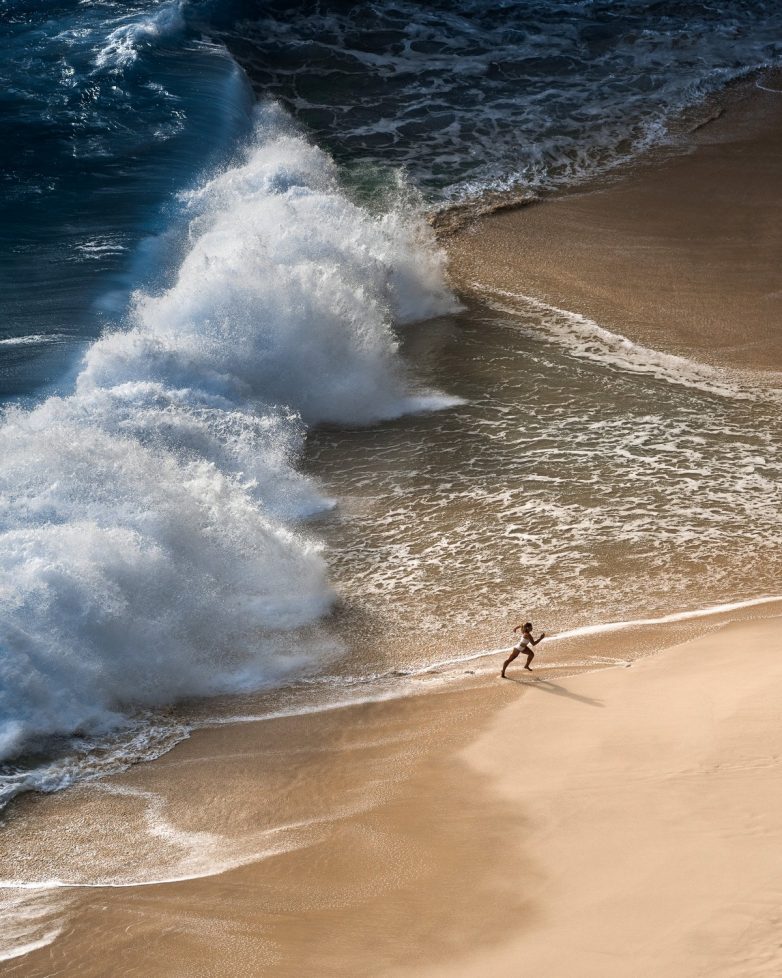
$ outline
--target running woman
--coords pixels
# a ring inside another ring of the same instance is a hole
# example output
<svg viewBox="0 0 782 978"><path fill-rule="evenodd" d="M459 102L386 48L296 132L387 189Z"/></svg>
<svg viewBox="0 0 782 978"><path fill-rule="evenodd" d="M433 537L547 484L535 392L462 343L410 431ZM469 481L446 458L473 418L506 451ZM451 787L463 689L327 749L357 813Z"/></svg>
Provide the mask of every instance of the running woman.
<svg viewBox="0 0 782 978"><path fill-rule="evenodd" d="M522 629L522 636L518 643L514 646L508 659L504 662L501 673L501 678L507 678L505 673L507 668L518 656L523 650L527 656L527 660L524 669L531 671L530 664L535 654L532 648L538 644L546 636L543 631L536 641L533 637L532 633L533 623L527 622L522 625L515 626L513 630L514 634L520 629Z"/></svg>

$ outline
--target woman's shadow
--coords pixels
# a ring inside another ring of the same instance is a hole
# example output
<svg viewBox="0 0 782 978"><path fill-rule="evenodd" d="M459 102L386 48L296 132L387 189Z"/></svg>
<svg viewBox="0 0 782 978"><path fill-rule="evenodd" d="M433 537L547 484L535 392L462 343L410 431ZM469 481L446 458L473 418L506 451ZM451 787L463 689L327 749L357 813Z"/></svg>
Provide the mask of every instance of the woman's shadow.
<svg viewBox="0 0 782 978"><path fill-rule="evenodd" d="M506 676L505 678L519 685L537 689L578 701L588 705L603 708L604 705L602 701L594 698L574 693L564 687L549 680L536 677L532 678L521 678Z"/></svg>

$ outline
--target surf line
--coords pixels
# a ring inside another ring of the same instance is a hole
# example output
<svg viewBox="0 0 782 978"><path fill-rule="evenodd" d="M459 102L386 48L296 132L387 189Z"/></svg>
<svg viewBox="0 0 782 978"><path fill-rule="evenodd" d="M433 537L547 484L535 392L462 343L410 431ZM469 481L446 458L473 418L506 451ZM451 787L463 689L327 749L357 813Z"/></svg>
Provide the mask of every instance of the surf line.
<svg viewBox="0 0 782 978"><path fill-rule="evenodd" d="M60 935L64 928L64 924L62 927L48 932L40 939L24 944L16 945L7 951L0 951L0 963L24 956L34 951L52 944Z"/></svg>
<svg viewBox="0 0 782 978"><path fill-rule="evenodd" d="M517 316L527 310L532 310L541 316L542 329L535 324L529 326L536 336L559 346L566 355L601 365L610 369L648 376L672 385L699 390L708 394L738 400L754 400L757 395L736 385L718 368L675 354L644 346L618 333L613 332L586 316L545 302L530 295L495 287L479 281L473 281L470 286L484 298L488 305L497 311ZM505 304L503 300L519 304L526 308Z"/></svg>
<svg viewBox="0 0 782 978"><path fill-rule="evenodd" d="M31 881L8 879L0 880L0 890L25 891L44 891L106 889L129 889L138 887L157 886L208 878L226 873L253 862L259 861L290 851L282 847L268 847L253 852L251 856L220 862L216 862L214 866L207 866L189 873L128 881L72 881L56 879L36 880ZM316 824L319 819L311 822L289 823L267 830L263 834L268 835Z"/></svg>
<svg viewBox="0 0 782 978"><path fill-rule="evenodd" d="M308 714L315 714L340 710L363 704L389 701L415 694L411 686L403 681L433 673L442 668L461 665L508 652L510 647L478 650L464 655L435 661L420 667L407 670L402 674L393 689L385 688L364 696L348 697L334 701L276 710L261 714L233 715L205 720L195 725L193 729L216 727L238 723L254 723ZM576 627L546 637L547 643L600 634L709 617L773 603L782 603L782 595L770 595L650 618L631 619ZM545 668L571 668L608 662L609 666L625 667L629 664L627 660L613 657L597 657L591 662L565 663L553 663ZM394 673L375 675L370 682L382 683L391 679ZM461 677L444 675L436 677L448 683Z"/></svg>
<svg viewBox="0 0 782 978"><path fill-rule="evenodd" d="M546 638L547 643L593 635L609 633L641 627L667 624L719 615L767 604L782 603L782 595L771 595L711 606L704 608L678 612L658 617L633 619L582 626L560 632ZM465 656L443 660L433 663L419 671L423 672L445 666L455 665L506 652L510 647L476 651Z"/></svg>
<svg viewBox="0 0 782 978"><path fill-rule="evenodd" d="M364 704L383 702L403 698L416 692L404 681L427 675L445 667L456 666L508 652L510 647L479 650L460 656L435 661L420 667L407 670L403 674L389 673L374 675L370 681L380 684L398 674L394 688L386 687L363 696L347 697L328 702L295 706L258 714L242 714L210 718L194 723L191 729L206 729L234 724L263 722L296 716L336 711ZM547 636L546 643L642 627L667 624L719 615L767 604L782 603L782 595L771 595L673 613L659 617L634 619L580 626ZM565 663L554 663L546 668L569 668L605 662L618 667L628 666L627 659L598 657L593 662ZM462 677L445 675L436 678L448 682Z"/></svg>

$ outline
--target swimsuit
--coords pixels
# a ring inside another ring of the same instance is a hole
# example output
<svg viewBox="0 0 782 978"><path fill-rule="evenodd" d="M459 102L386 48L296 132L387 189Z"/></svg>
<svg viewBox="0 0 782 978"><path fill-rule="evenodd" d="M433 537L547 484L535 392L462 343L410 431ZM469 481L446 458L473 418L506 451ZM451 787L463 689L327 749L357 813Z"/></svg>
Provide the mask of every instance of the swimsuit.
<svg viewBox="0 0 782 978"><path fill-rule="evenodd" d="M526 637L523 637L516 646L513 647L515 651L521 652L528 648L530 644L530 639Z"/></svg>

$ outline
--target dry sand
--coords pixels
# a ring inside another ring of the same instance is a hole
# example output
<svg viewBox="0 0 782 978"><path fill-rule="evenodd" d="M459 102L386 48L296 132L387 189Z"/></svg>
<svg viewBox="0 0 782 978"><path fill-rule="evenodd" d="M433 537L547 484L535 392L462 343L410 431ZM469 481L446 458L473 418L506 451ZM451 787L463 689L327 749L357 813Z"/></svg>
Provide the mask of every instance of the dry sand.
<svg viewBox="0 0 782 978"><path fill-rule="evenodd" d="M522 849L531 865L515 879L519 892L529 895L530 913L519 916L508 907L506 942L439 967L424 967L415 973L428 978L489 975L501 978L526 974L547 978L643 978L649 976L757 978L782 974L782 778L782 621L774 619L749 626L737 624L621 671L579 677L568 682L566 694L547 696L526 687L518 701L503 710L463 756L472 770L490 778L494 790L517 810L516 833L506 841L509 850Z"/></svg>

